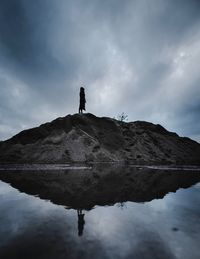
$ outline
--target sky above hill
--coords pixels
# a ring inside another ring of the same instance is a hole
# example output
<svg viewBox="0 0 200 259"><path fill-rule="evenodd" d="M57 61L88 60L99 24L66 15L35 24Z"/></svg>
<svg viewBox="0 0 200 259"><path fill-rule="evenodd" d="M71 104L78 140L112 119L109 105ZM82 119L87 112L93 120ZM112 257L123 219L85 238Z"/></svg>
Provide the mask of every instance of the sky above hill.
<svg viewBox="0 0 200 259"><path fill-rule="evenodd" d="M68 114L73 114L78 111L80 86L84 86L87 100L86 107L87 111L98 116L107 116L114 117L123 112L128 115L128 121L143 120L158 123L182 136L188 136L200 142L200 75L199 71L200 57L200 0L60 0L0 0L0 141L8 138L24 129L36 126L40 124Z"/></svg>

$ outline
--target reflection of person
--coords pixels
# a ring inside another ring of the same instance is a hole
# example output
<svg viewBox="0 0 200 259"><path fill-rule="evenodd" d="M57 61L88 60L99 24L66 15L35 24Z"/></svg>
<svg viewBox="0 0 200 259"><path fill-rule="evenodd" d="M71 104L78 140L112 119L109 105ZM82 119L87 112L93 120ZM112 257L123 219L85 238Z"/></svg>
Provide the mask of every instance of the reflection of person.
<svg viewBox="0 0 200 259"><path fill-rule="evenodd" d="M83 110L85 110L85 104L86 102L84 89L82 86L80 89L80 100L79 109L79 113L83 113Z"/></svg>
<svg viewBox="0 0 200 259"><path fill-rule="evenodd" d="M85 222L84 217L85 214L82 214L82 210L81 209L79 210L78 208L77 212L78 216L78 235L81 236L82 236Z"/></svg>

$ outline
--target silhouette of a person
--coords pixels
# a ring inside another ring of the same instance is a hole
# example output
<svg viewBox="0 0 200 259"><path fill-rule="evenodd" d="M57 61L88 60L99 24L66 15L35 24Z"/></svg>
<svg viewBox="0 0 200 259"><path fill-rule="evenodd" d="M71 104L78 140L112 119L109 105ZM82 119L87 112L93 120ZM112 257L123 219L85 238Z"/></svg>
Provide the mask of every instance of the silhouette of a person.
<svg viewBox="0 0 200 259"><path fill-rule="evenodd" d="M85 110L85 104L86 102L84 88L82 87L80 87L80 100L79 109L79 113L83 113L83 110Z"/></svg>
<svg viewBox="0 0 200 259"><path fill-rule="evenodd" d="M83 214L81 209L79 209L77 210L78 218L78 235L81 236L82 236L85 222L84 217L85 214Z"/></svg>

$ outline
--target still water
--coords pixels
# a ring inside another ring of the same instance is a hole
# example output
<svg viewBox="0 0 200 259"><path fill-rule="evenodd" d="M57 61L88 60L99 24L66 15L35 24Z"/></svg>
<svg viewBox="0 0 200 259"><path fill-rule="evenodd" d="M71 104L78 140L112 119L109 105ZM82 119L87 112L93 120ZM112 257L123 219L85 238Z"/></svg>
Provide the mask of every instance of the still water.
<svg viewBox="0 0 200 259"><path fill-rule="evenodd" d="M200 257L200 171L180 169L144 168L134 167L126 168L106 167L102 166L98 168L44 168L29 170L18 168L0 171L0 259L17 258L21 259L26 258L96 258L147 258L158 259L167 258L196 259Z"/></svg>

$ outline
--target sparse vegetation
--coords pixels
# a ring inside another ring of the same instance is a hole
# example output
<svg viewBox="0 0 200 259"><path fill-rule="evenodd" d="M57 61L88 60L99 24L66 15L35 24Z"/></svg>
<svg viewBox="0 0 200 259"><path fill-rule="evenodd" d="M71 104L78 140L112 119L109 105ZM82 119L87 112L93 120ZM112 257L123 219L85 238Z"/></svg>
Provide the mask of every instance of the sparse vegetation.
<svg viewBox="0 0 200 259"><path fill-rule="evenodd" d="M128 121L128 115L126 115L123 111L122 113L117 115L117 120L118 120L122 122L124 122Z"/></svg>

